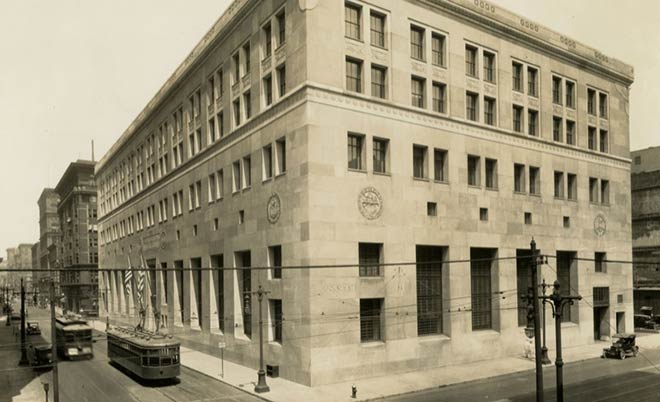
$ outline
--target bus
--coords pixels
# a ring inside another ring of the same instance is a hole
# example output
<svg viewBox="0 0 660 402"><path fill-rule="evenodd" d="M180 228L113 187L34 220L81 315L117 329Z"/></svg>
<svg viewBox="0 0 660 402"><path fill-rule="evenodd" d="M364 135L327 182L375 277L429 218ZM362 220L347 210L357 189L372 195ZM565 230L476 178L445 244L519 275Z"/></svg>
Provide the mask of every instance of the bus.
<svg viewBox="0 0 660 402"><path fill-rule="evenodd" d="M56 317L56 337L57 351L58 355L70 359L81 359L93 357L92 338L92 328L78 315L69 314L69 315Z"/></svg>
<svg viewBox="0 0 660 402"><path fill-rule="evenodd" d="M109 360L138 377L147 380L161 380L172 379L180 375L180 343L173 339L171 335L165 335L131 328L119 327L115 327L107 329L107 351Z"/></svg>

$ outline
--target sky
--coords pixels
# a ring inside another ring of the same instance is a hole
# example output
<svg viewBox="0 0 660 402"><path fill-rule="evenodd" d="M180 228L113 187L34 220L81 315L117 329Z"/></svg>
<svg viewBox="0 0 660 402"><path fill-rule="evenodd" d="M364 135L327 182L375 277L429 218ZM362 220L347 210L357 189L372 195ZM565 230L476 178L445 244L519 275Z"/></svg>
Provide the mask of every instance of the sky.
<svg viewBox="0 0 660 402"><path fill-rule="evenodd" d="M100 159L229 5L230 0L197 0L186 2L171 0L19 0L0 0L0 145L0 256L4 256L6 248L39 240L37 199L44 187L54 187L69 163L77 159L91 159L91 140L95 142L96 160ZM587 0L492 0L493 4L506 8L634 66L636 70L636 81L631 88L631 150L660 145L660 119L656 118L660 97L657 78L660 66L660 26L657 21L660 10L660 0Z"/></svg>

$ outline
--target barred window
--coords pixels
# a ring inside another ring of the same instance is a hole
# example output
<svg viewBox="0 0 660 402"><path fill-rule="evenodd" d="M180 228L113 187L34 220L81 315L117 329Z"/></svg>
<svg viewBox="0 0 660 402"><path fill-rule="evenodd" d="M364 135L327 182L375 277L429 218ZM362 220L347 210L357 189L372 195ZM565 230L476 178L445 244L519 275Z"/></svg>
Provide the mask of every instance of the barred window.
<svg viewBox="0 0 660 402"><path fill-rule="evenodd" d="M381 274L380 263L381 265L382 244L376 243L359 243L359 273L361 277L367 277L380 276Z"/></svg>
<svg viewBox="0 0 660 402"><path fill-rule="evenodd" d="M272 341L282 343L282 323L283 319L282 306L282 299L269 299L271 317L272 335Z"/></svg>
<svg viewBox="0 0 660 402"><path fill-rule="evenodd" d="M361 342L375 342L383 340L382 325L383 327L382 319L384 299L380 298L375 299L360 299L360 334Z"/></svg>
<svg viewBox="0 0 660 402"><path fill-rule="evenodd" d="M571 289L577 284L572 283L571 276L573 270L577 269L577 267L573 268L575 253L573 252L567 252L557 251L557 258L556 265L557 263L558 280L560 284L560 295L567 296L573 293ZM562 311L561 322L570 322L578 318L573 316L573 306L567 306Z"/></svg>
<svg viewBox="0 0 660 402"><path fill-rule="evenodd" d="M484 249L472 248L470 254L471 261L470 265L471 281L472 328L474 330L493 329L492 310L492 284L491 275L492 259L495 253L490 249Z"/></svg>
<svg viewBox="0 0 660 402"><path fill-rule="evenodd" d="M517 250L516 274L517 280L518 310L518 326L523 326L527 325L527 302L522 298L528 296L528 291L532 286L532 279L529 256L531 256L531 250Z"/></svg>
<svg viewBox="0 0 660 402"><path fill-rule="evenodd" d="M436 246L416 246L416 278L417 300L417 322L418 336L440 334L443 332L443 318L442 265L444 248Z"/></svg>

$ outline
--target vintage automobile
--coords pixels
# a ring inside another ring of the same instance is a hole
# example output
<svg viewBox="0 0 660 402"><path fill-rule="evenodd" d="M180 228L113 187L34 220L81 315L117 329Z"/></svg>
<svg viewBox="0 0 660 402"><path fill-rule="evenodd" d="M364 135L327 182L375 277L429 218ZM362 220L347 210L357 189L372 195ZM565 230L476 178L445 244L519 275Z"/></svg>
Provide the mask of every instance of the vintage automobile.
<svg viewBox="0 0 660 402"><path fill-rule="evenodd" d="M604 358L612 357L621 359L622 360L629 356L636 357L639 351L639 347L635 343L636 335L632 334L617 334L612 337L613 339L613 344L608 348L603 349L603 353L601 357Z"/></svg>
<svg viewBox="0 0 660 402"><path fill-rule="evenodd" d="M653 310L653 308L648 306L642 306L640 310L641 314L650 316L652 321L653 321L658 325L660 325L660 316L658 315L654 315Z"/></svg>
<svg viewBox="0 0 660 402"><path fill-rule="evenodd" d="M42 345L36 345L30 344L27 349L27 356L29 365L37 369L47 369L51 367L52 361L52 348L50 344Z"/></svg>
<svg viewBox="0 0 660 402"><path fill-rule="evenodd" d="M37 335L41 334L41 331L38 322L28 322L26 325L26 331L27 335Z"/></svg>
<svg viewBox="0 0 660 402"><path fill-rule="evenodd" d="M655 330L657 327L657 325L649 315L639 314L635 314L634 317L634 327L636 328L651 329Z"/></svg>

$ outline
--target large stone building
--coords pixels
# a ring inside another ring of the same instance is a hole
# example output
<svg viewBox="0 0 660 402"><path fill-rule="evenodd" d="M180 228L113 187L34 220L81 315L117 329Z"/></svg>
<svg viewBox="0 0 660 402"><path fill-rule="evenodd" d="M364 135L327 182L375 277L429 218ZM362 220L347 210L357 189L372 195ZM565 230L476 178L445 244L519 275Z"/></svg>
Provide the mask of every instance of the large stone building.
<svg viewBox="0 0 660 402"><path fill-rule="evenodd" d="M60 277L60 288L65 297L65 308L73 311L91 315L98 315L98 251L97 218L97 190L95 182L94 171L96 162L83 160L77 160L69 165L57 184L55 190L60 200L57 207L60 232L57 254L57 259L53 268L61 268ZM49 255L53 248L47 248Z"/></svg>
<svg viewBox="0 0 660 402"><path fill-rule="evenodd" d="M635 311L639 312L642 306L648 306L653 307L656 314L660 314L660 157L660 147L654 147L632 152L631 155L633 160L631 181L632 191L632 237L634 269L634 296Z"/></svg>
<svg viewBox="0 0 660 402"><path fill-rule="evenodd" d="M545 282L561 281L564 291L585 297L565 314L564 343L574 345L588 344L618 331L632 330L632 267L604 261L631 259L630 186L628 97L633 68L592 48L485 1L452 0L396 1L239 0L234 2L97 165L100 211L102 289L108 289L103 307L117 321L135 320L135 291L125 292L123 268L139 266L143 258L150 269L149 287L169 329L212 345L223 339L227 358L255 368L258 362L258 305L253 292L260 286L268 292L264 303L267 326L266 364L278 367L282 377L312 385L520 354L524 344L525 308L517 296L526 294L530 276L526 261L532 236L550 261L540 269ZM552 319L548 313L548 343L552 346Z"/></svg>
<svg viewBox="0 0 660 402"><path fill-rule="evenodd" d="M58 244L60 233L60 220L58 214L58 205L60 197L54 189L48 188L44 188L37 202L39 210L39 245L38 268L43 269L55 269L49 263L49 247L54 244ZM48 272L40 271L34 278L35 285L44 296L49 292L49 282L50 276Z"/></svg>

